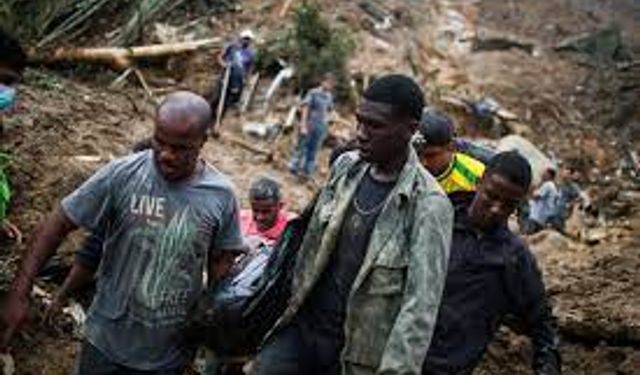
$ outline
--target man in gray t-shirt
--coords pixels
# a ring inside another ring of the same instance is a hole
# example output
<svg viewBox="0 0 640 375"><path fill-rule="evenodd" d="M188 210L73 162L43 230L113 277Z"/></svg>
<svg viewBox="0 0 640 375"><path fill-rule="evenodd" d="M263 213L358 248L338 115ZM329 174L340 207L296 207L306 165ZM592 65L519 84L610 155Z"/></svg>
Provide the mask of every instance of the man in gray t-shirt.
<svg viewBox="0 0 640 375"><path fill-rule="evenodd" d="M158 109L152 149L116 160L101 169L74 192L62 200L61 205L40 225L30 249L18 271L2 317L5 325L2 344L5 348L12 334L26 316L29 294L35 273L69 233L78 227L105 233L104 252L98 273L97 292L89 311L86 326L86 337L76 370L76 374L125 374L146 371L155 374L181 374L189 359L189 350L181 335L187 315L203 288L203 271L207 270L209 281L215 281L224 274L243 247L239 224L237 200L226 177L198 157L206 138L212 110L203 98L189 92L178 92L168 96Z"/></svg>

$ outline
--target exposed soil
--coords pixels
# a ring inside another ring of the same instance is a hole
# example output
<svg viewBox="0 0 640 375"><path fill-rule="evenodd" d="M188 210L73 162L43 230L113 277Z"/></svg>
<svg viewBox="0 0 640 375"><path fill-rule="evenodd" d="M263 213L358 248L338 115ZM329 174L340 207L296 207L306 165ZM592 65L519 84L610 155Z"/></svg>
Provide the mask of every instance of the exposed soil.
<svg viewBox="0 0 640 375"><path fill-rule="evenodd" d="M503 1L486 0L479 3L478 26L530 40L542 47L543 54L535 56L516 50L474 53L461 57L467 79L463 92L489 95L520 116L528 124L531 139L542 149L563 160L575 163L583 173L583 187L589 188L600 211L599 219L584 219L577 230L568 237L546 231L528 239L541 265L560 328L564 374L640 374L640 187L617 173L620 157L621 135L581 110L591 105L606 108L616 102L616 96L602 97L601 93L579 89L593 74L593 68L570 56L553 53L549 47L565 37L616 21L621 25L625 43L632 49L640 47L637 19L640 6L637 1ZM113 77L109 74L79 79L72 74L62 74L44 70L30 70L20 90L20 108L6 123L0 146L14 157L10 172L15 194L9 218L28 234L47 211L100 166L112 159L126 154L135 142L151 134L154 103L134 83L118 91L106 88ZM244 206L250 182L261 174L273 175L282 182L287 203L292 210L300 210L310 198L316 186L313 182L301 184L287 172L286 161L295 137L286 134L274 144L249 138L244 139L256 146L275 151L272 161L236 145L228 136L243 137L240 130L243 120L232 115L225 124L222 138L209 140L202 157L232 178ZM71 371L78 344L68 330L43 328L34 310L34 320L16 341L13 353L19 374L67 374ZM478 374L528 374L531 351L527 339L503 329L489 349ZM211 81L212 54L199 54L175 63L173 70L188 72L168 79L169 73L150 73L151 85L181 87L204 93ZM222 19L235 26L244 23L259 24L267 30L272 19L263 24L254 19L260 2L247 2L244 12ZM25 249L25 245L1 243L0 258L10 264ZM341 13L347 19L360 20L353 5L336 2L333 17ZM376 62L383 69L407 69L404 55ZM66 260L83 239L80 233L65 243L61 251ZM318 184L326 175L327 149L321 157ZM360 45L359 50L381 55L380 47ZM421 17L412 13L403 26L410 29ZM224 33L226 26L218 21L212 28ZM0 284L6 285L8 272L1 272ZM360 34L362 43L380 43ZM353 67L366 66L366 61L353 61ZM246 118L259 119L259 113L253 113ZM639 139L625 139L636 144Z"/></svg>

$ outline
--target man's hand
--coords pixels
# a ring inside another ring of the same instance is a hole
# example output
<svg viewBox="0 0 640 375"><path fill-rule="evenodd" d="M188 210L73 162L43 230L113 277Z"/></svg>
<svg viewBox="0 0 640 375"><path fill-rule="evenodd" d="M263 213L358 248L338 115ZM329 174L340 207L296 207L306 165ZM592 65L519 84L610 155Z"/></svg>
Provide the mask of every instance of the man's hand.
<svg viewBox="0 0 640 375"><path fill-rule="evenodd" d="M220 251L217 255L210 257L208 268L209 273L208 278L208 283L210 286L215 284L229 274L235 263L237 257L243 253L247 253L247 248L230 251Z"/></svg>
<svg viewBox="0 0 640 375"><path fill-rule="evenodd" d="M23 325L26 320L29 307L29 300L28 296L19 295L16 291L11 291L5 302L1 316L1 325L2 331L0 339L0 351L5 352L8 350L9 344L15 332Z"/></svg>
<svg viewBox="0 0 640 375"><path fill-rule="evenodd" d="M15 240L18 244L22 243L23 236L21 232L17 226L16 226L7 219L3 219L1 225L1 229L4 234L9 238Z"/></svg>
<svg viewBox="0 0 640 375"><path fill-rule="evenodd" d="M42 220L35 232L29 248L24 254L13 281L9 294L6 299L4 308L0 314L0 350L6 351L15 331L19 329L26 319L29 306L29 295L37 272L56 250L68 233L75 229L76 225L67 218L60 206Z"/></svg>
<svg viewBox="0 0 640 375"><path fill-rule="evenodd" d="M307 122L302 122L300 126L300 133L301 135L306 136L309 132L309 126Z"/></svg>
<svg viewBox="0 0 640 375"><path fill-rule="evenodd" d="M67 303L68 299L64 290L59 290L55 295L53 299L50 304L46 308L44 318L47 323L52 322L55 318L61 314L63 309Z"/></svg>

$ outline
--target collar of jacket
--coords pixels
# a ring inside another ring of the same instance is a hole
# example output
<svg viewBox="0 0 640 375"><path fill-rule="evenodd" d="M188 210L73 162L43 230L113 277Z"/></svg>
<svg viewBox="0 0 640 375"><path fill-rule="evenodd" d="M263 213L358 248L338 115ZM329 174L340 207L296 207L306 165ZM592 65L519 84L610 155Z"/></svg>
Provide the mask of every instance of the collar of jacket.
<svg viewBox="0 0 640 375"><path fill-rule="evenodd" d="M406 161L400 173L393 189L390 193L389 197L396 195L400 196L402 203L406 203L412 195L415 184L415 176L420 165L417 155L413 148L409 146L409 153ZM352 152L351 155L356 158L354 163L347 174L345 183L349 184L353 183L356 187L364 175L364 171L369 169L371 165L359 158L357 152Z"/></svg>

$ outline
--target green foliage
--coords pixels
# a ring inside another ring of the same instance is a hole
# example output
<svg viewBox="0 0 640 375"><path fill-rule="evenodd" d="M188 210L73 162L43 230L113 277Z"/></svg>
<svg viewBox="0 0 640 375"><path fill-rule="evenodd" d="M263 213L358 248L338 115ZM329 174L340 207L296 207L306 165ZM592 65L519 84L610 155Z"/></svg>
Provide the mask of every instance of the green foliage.
<svg viewBox="0 0 640 375"><path fill-rule="evenodd" d="M186 0L0 0L0 26L11 34L17 36L20 40L34 42L39 47L64 38L72 38L82 33L95 31L95 23L102 19L122 13L125 17L115 17L116 22L115 39L110 42L115 45L130 45L140 37L139 32L145 24L164 16L172 10L186 2Z"/></svg>
<svg viewBox="0 0 640 375"><path fill-rule="evenodd" d="M350 96L349 76L347 68L347 61L350 53L355 47L354 42L345 30L330 25L328 21L321 16L320 10L316 5L304 0L295 10L294 18L292 24L273 34L258 53L258 68L272 72L277 69L279 59L283 60L294 65L296 69L295 80L298 91L304 91L316 85L324 74L330 72L336 76L337 80L336 92L338 100L347 100Z"/></svg>
<svg viewBox="0 0 640 375"><path fill-rule="evenodd" d="M42 70L26 69L24 76L25 80L32 86L40 89L46 91L62 92L65 88L64 81L57 75L48 73L46 70Z"/></svg>

